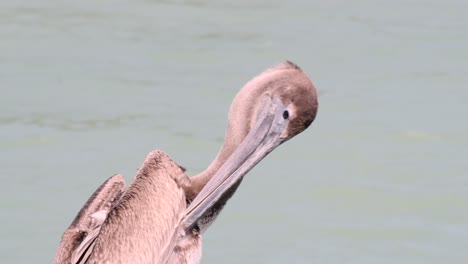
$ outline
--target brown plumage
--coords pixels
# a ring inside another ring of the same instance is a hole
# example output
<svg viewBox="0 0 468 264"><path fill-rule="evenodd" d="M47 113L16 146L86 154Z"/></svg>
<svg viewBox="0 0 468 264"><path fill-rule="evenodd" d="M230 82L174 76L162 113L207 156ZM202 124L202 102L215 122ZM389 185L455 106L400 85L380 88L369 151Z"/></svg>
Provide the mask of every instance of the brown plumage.
<svg viewBox="0 0 468 264"><path fill-rule="evenodd" d="M89 258L88 263L166 263L176 244L181 220L185 213L186 204L184 192L181 186L187 179L181 168L164 153L160 151L154 151L149 154L134 180L120 200L109 214L96 240L94 249ZM113 240L117 243L108 243Z"/></svg>
<svg viewBox="0 0 468 264"><path fill-rule="evenodd" d="M229 115L229 120L224 142L216 158L209 166L206 170L199 174L190 178L191 182L186 191L187 198L192 202L200 192L232 155L249 133L255 126L261 113L262 101L266 98L278 98L286 108L281 111L280 115L284 115L284 111L288 111L288 117L289 123L280 136L279 142L273 148L277 146L298 134L304 130L312 123L316 116L318 108L318 103L317 92L311 81L299 66L289 61L285 61L265 71L248 82L237 94L230 108ZM198 224L203 232L214 220L227 201L233 194L239 185L242 178L241 176L239 181L234 184L223 195L211 209L205 212L205 217L199 220Z"/></svg>
<svg viewBox="0 0 468 264"><path fill-rule="evenodd" d="M94 214L98 212L108 213L125 190L125 181L121 175L114 175L104 182L91 196L79 212L71 224L64 233L60 244L54 259L54 264L67 263L71 263L72 255L75 251L85 239L96 227L101 225L103 223Z"/></svg>
<svg viewBox="0 0 468 264"><path fill-rule="evenodd" d="M304 72L296 65L287 61L267 70L246 84L235 97L229 113L229 122L224 143L216 158L205 171L189 179L180 167L161 151L155 151L150 153L135 179L122 196L122 189L116 189L115 198L110 199L112 206L104 210L94 204L100 201L92 198L102 191L102 185L85 205L64 235L56 256L55 263L165 263L188 264L199 263L201 258L201 235L216 218L229 198L233 195L247 172L276 147L306 129L315 118L318 106L316 90ZM83 225L92 231L75 229Z"/></svg>

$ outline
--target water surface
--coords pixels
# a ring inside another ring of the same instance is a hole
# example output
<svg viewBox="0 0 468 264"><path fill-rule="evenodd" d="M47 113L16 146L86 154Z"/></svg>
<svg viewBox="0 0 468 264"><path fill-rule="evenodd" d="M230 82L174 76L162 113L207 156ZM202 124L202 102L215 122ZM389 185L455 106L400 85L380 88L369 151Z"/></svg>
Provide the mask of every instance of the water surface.
<svg viewBox="0 0 468 264"><path fill-rule="evenodd" d="M51 263L62 233L92 192L110 175L122 172L130 182L148 151L163 149L193 175L203 170L215 156L222 143L228 108L236 92L252 77L279 61L289 59L300 65L310 76L320 92L320 107L317 119L307 131L279 148L250 173L219 219L204 236L204 263L465 263L468 258L468 133L467 45L468 35L467 3L460 1L157 1L144 0L73 1L44 0L40 1L0 1L0 173L3 186L0 199L2 226L0 230L0 255L3 263Z"/></svg>

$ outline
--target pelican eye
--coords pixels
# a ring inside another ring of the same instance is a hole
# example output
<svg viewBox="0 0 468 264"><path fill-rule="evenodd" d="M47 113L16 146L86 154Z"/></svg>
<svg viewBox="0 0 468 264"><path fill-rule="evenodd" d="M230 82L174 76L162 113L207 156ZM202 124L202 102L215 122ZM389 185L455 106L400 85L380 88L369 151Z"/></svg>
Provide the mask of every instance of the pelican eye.
<svg viewBox="0 0 468 264"><path fill-rule="evenodd" d="M288 109L287 111L286 109L283 113L283 117L284 119L288 119L289 115Z"/></svg>

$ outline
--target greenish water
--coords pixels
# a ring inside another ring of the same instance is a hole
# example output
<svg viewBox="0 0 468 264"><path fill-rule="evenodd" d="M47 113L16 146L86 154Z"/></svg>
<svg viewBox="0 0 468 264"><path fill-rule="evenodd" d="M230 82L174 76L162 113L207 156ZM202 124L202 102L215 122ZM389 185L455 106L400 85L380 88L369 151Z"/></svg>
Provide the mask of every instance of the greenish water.
<svg viewBox="0 0 468 264"><path fill-rule="evenodd" d="M467 1L166 1L134 0L82 1L44 0L40 1L0 1L0 165L1 193L0 259L2 263L51 263L62 233L89 196L109 175L122 172L130 182L146 155L152 149L163 149L192 174L196 174L208 165L222 143L228 108L237 90L252 77L277 62L289 59L300 65L309 75L321 93L318 119L306 132L280 147L251 172L225 210L204 237L204 263L466 263L468 256L468 65L468 34Z"/></svg>

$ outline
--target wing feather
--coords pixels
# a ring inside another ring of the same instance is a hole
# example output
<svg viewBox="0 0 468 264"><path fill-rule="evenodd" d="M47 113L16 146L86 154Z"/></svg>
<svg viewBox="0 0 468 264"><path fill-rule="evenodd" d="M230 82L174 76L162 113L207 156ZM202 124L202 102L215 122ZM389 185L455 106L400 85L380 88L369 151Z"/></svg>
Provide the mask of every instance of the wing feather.
<svg viewBox="0 0 468 264"><path fill-rule="evenodd" d="M113 175L102 184L90 197L74 219L63 235L54 259L54 264L65 263L77 263L72 261L72 254L75 259L78 255L77 250L83 248L82 243L88 243L96 238L101 226L111 209L118 201L122 195L125 189L125 181L122 175Z"/></svg>

